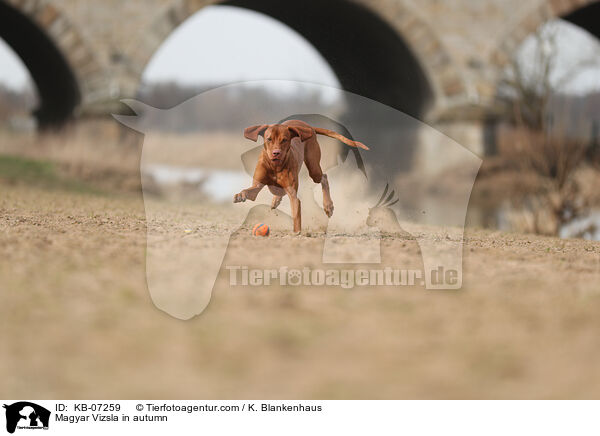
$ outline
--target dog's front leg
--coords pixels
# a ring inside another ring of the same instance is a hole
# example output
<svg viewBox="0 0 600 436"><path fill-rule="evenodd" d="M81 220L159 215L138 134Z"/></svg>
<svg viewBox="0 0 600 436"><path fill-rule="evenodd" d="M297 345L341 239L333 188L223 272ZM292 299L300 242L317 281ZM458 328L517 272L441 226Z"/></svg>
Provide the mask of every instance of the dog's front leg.
<svg viewBox="0 0 600 436"><path fill-rule="evenodd" d="M239 193L234 195L233 202L235 203L244 202L248 199L254 201L261 190L265 185L254 180L253 186L249 188L243 190Z"/></svg>
<svg viewBox="0 0 600 436"><path fill-rule="evenodd" d="M293 221L293 229L296 234L299 234L301 231L301 203L297 195L297 190L293 187L289 187L285 188L285 191L288 196L290 200L290 203Z"/></svg>

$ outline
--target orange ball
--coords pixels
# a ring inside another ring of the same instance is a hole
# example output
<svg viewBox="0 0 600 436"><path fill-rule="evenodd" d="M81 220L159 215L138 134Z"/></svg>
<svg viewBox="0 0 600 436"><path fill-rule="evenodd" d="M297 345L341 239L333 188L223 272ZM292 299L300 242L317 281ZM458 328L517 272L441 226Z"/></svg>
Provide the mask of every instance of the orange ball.
<svg viewBox="0 0 600 436"><path fill-rule="evenodd" d="M255 236L269 236L270 230L268 225L261 223L259 223L254 226L252 230L252 235Z"/></svg>

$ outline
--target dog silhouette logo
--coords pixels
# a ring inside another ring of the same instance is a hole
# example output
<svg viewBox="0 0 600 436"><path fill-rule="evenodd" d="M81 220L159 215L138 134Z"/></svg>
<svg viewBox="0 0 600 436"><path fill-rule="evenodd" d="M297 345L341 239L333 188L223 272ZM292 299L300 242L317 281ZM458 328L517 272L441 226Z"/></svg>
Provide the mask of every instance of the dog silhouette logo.
<svg viewBox="0 0 600 436"><path fill-rule="evenodd" d="M47 409L37 404L30 402L22 401L8 405L4 405L6 417L6 429L8 433L14 433L16 429L48 429L51 412Z"/></svg>
<svg viewBox="0 0 600 436"><path fill-rule="evenodd" d="M290 98L283 103L281 87L299 86L297 82L275 81L252 82L267 89L274 101L258 103L250 99L232 100L231 95L242 95L249 83L231 84L204 92L170 109L159 109L135 100L123 100L134 115L113 115L116 120L144 135L140 162L147 229L146 248L146 279L152 301L158 308L179 319L189 319L205 310L215 290L227 285L227 266L244 268L251 261L260 261L262 269L302 269L306 263L301 256L282 256L282 246L299 245L311 256L313 267L320 269L341 268L360 269L365 263L402 270L406 265L397 262L401 257L423 271L423 286L427 289L459 289L462 285L462 241L467 209L472 188L482 160L463 146L430 126L380 102L337 89L342 96L334 105L324 99L305 101ZM303 120L312 126L333 130L349 139L355 138L370 147L368 151L338 144L332 139L323 138L320 164L329 179L335 212L329 217L321 207L321 186L310 181L305 167L300 171L298 195L301 202L302 230L320 237L282 241L276 234L288 235L292 229L290 205L285 201L280 205L266 189L253 201L232 204L233 195L251 184L258 157L264 147L245 140L242 132L249 126L286 121L290 118ZM253 225L259 222L269 225L272 235L259 241L245 239ZM420 253L420 260L387 243L403 238ZM332 90L322 85L301 83L305 93L319 95ZM260 244L260 256L250 256L247 247ZM439 280L440 275L451 280Z"/></svg>

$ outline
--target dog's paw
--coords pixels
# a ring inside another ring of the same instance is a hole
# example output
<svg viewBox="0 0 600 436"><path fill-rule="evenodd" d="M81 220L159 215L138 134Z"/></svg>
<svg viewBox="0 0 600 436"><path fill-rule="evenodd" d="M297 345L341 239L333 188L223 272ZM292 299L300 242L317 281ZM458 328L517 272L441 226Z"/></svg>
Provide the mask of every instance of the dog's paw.
<svg viewBox="0 0 600 436"><path fill-rule="evenodd" d="M333 214L334 208L333 203L324 203L324 211L327 216L327 217L331 217Z"/></svg>
<svg viewBox="0 0 600 436"><path fill-rule="evenodd" d="M241 191L240 193L234 195L233 199L233 203L245 202L247 198L246 193L245 191Z"/></svg>

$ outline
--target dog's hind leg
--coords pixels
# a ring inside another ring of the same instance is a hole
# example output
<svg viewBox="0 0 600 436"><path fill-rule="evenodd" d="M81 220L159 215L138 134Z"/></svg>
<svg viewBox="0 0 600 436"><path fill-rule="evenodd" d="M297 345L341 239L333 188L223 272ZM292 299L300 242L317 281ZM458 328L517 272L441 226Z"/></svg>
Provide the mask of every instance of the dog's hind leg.
<svg viewBox="0 0 600 436"><path fill-rule="evenodd" d="M301 230L301 203L297 195L297 182L295 186L289 186L285 188L285 191L288 196L290 200L290 204L291 208L293 223L293 230L295 234L300 234Z"/></svg>
<svg viewBox="0 0 600 436"><path fill-rule="evenodd" d="M270 186L268 187L273 196L273 197L271 205L271 209L276 209L280 204L282 200L282 198L285 194L285 192L282 188L275 186Z"/></svg>
<svg viewBox="0 0 600 436"><path fill-rule="evenodd" d="M274 195L271 204L271 209L276 209L280 204L282 200L282 196L278 196Z"/></svg>
<svg viewBox="0 0 600 436"><path fill-rule="evenodd" d="M328 217L332 216L334 208L330 193L330 189L327 175L323 173L321 179L321 183L323 194L323 207L325 212Z"/></svg>
<svg viewBox="0 0 600 436"><path fill-rule="evenodd" d="M314 182L318 184L321 183L323 194L323 208L327 216L331 217L334 209L332 199L331 200L329 185L327 175L323 173L320 164L321 152L319 144L315 137L312 137L306 142L305 149L304 161L308 169L309 175Z"/></svg>

